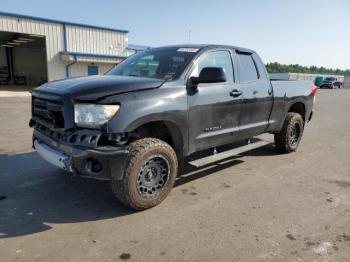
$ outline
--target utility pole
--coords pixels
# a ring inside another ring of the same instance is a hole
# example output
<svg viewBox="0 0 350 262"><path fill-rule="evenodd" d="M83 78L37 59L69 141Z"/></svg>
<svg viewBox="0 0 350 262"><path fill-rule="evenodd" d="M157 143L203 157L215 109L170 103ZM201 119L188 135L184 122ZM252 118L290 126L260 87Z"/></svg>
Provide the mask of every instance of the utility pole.
<svg viewBox="0 0 350 262"><path fill-rule="evenodd" d="M189 30L188 35L188 40L190 44L191 42L191 37L192 33L191 30Z"/></svg>

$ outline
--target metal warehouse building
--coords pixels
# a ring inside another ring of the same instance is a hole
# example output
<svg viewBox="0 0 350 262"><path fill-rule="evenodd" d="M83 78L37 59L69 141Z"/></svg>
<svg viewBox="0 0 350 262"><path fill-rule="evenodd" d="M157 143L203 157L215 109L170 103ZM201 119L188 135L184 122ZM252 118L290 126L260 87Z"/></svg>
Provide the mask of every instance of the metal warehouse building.
<svg viewBox="0 0 350 262"><path fill-rule="evenodd" d="M126 57L137 51L138 49L128 48L128 31L54 20L0 12L0 85L20 85L37 86L44 82L75 76L80 76L98 74L102 74Z"/></svg>

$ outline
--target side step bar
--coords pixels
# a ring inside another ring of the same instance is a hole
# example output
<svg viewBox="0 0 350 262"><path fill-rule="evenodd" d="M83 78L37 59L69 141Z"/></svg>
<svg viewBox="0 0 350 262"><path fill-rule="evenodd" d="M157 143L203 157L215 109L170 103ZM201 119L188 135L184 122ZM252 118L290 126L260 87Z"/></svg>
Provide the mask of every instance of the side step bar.
<svg viewBox="0 0 350 262"><path fill-rule="evenodd" d="M189 164L198 168L212 163L215 162L240 154L254 149L262 147L266 145L271 144L271 142L260 140L259 141L242 146L236 148L212 155L205 157L189 162Z"/></svg>

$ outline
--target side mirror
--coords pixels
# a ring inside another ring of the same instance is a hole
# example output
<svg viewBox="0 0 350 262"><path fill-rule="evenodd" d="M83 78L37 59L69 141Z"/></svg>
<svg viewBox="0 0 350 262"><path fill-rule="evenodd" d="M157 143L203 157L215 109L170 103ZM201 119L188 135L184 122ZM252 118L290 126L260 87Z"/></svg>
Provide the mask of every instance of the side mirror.
<svg viewBox="0 0 350 262"><path fill-rule="evenodd" d="M223 68L219 67L206 67L202 69L199 75L199 77L192 77L190 78L193 84L206 83L215 83L226 82L226 74Z"/></svg>

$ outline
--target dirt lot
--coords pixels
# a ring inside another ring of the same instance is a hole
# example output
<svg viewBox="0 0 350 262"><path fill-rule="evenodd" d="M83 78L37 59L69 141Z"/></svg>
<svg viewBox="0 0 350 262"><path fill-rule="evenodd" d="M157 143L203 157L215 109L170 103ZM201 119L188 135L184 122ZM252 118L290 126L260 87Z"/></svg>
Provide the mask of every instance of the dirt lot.
<svg viewBox="0 0 350 262"><path fill-rule="evenodd" d="M31 131L28 127L30 101L29 97L0 98L0 219L0 261L116 261L120 260L137 261L350 261L350 90L319 90L314 120L306 128L302 143L297 153L282 155L277 155L272 144L222 163L188 173L178 179L176 186L166 200L158 207L142 212L134 212L124 207L115 200L107 182L72 177L44 162L31 149ZM263 135L268 139L273 140L271 135Z"/></svg>

